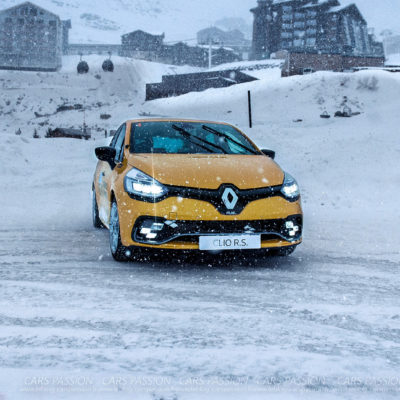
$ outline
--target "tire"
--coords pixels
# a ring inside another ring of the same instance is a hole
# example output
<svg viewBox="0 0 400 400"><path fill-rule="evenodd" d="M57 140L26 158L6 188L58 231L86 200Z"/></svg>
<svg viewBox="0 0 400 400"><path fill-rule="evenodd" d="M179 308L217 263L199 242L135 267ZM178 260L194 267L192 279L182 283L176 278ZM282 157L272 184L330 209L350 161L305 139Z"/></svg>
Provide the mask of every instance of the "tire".
<svg viewBox="0 0 400 400"><path fill-rule="evenodd" d="M130 252L129 248L122 245L120 234L120 229L118 209L117 204L115 200L112 201L110 216L109 229L110 247L111 253L114 259L119 262L124 262L130 260Z"/></svg>
<svg viewBox="0 0 400 400"><path fill-rule="evenodd" d="M286 257L292 254L295 250L297 246L286 246L288 247L284 247L273 249L270 250L270 254L273 256L280 257Z"/></svg>
<svg viewBox="0 0 400 400"><path fill-rule="evenodd" d="M104 226L101 220L100 220L98 207L96 197L96 193L94 187L92 190L92 219L93 225L96 229L100 229L105 227Z"/></svg>

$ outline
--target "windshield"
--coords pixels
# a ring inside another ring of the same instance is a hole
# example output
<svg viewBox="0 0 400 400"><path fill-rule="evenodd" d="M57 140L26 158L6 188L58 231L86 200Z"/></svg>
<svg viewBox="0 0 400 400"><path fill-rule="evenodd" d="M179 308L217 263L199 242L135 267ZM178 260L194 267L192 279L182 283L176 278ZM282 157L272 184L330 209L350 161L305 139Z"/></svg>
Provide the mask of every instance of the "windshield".
<svg viewBox="0 0 400 400"><path fill-rule="evenodd" d="M130 153L180 154L236 154L247 155L260 154L251 142L236 129L230 125L194 122L170 121L162 121L160 122L150 121L133 123L131 128Z"/></svg>

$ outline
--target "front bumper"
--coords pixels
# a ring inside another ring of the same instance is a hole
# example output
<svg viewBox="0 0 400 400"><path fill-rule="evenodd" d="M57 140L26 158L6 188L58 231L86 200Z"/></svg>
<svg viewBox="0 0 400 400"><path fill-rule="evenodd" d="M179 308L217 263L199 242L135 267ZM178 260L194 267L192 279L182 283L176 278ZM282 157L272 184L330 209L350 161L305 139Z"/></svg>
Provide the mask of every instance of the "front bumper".
<svg viewBox="0 0 400 400"><path fill-rule="evenodd" d="M300 199L294 202L290 202L279 196L274 196L253 201L246 205L239 215L222 215L215 206L209 202L196 199L177 198L171 197L157 203L145 202L133 199L123 192L117 200L120 217L121 240L124 246L133 246L166 249L199 250L199 237L208 235L261 234L261 248L270 248L296 245L301 243L302 225L302 212ZM292 237L285 229L286 222L293 220L299 228ZM160 229L153 232L151 227L154 223L159 224L152 228ZM142 227L146 228L143 235L140 231Z"/></svg>
<svg viewBox="0 0 400 400"><path fill-rule="evenodd" d="M138 218L132 230L132 240L137 243L151 245L162 245L174 241L192 243L199 243L199 236L220 235L251 234L261 235L261 241L265 242L269 240L282 240L291 244L301 241L303 220L301 215L293 215L284 219L266 220L256 220L248 221L244 220L228 221L172 221L157 217L147 216L143 216Z"/></svg>

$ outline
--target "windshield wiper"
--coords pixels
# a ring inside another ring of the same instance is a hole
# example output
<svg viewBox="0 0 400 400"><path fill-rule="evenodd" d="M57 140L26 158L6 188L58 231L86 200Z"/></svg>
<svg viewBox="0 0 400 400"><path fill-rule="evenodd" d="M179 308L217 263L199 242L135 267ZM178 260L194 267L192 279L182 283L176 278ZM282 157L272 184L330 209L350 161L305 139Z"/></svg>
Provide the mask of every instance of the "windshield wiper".
<svg viewBox="0 0 400 400"><path fill-rule="evenodd" d="M253 154L255 154L259 155L259 152L249 147L248 147L233 139L229 136L210 127L206 125L202 125L202 128L207 131L212 133L220 137L222 137L230 141L240 147L244 149Z"/></svg>
<svg viewBox="0 0 400 400"><path fill-rule="evenodd" d="M225 154L227 154L227 151L220 146L214 144L197 136L174 124L173 123L172 128L180 133L188 139L192 143L200 147L209 152L214 153L216 152L213 150L194 141L191 139L195 139L203 143L208 146L210 146L221 151Z"/></svg>

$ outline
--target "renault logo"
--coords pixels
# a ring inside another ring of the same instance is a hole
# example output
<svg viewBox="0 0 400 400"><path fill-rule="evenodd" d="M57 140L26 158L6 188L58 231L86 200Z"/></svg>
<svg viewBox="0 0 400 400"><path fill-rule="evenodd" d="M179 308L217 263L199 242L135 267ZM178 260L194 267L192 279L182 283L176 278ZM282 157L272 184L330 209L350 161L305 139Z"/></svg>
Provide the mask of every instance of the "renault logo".
<svg viewBox="0 0 400 400"><path fill-rule="evenodd" d="M239 199L237 195L234 190L230 188L226 188L223 193L222 198L222 200L224 204L228 210L233 210L235 207Z"/></svg>

